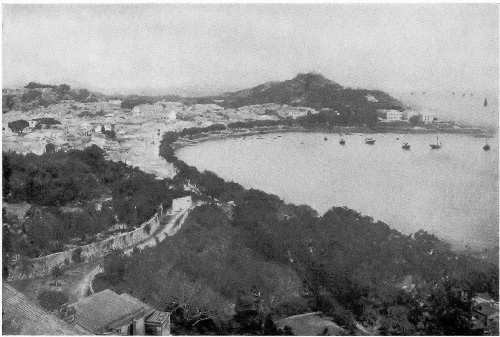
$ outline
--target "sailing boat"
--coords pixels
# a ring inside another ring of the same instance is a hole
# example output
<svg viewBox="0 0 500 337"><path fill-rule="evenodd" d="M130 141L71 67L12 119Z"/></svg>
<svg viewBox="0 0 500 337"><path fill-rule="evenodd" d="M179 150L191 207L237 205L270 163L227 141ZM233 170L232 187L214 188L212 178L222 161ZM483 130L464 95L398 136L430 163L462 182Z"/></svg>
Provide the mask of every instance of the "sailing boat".
<svg viewBox="0 0 500 337"><path fill-rule="evenodd" d="M441 143L440 143L438 138L436 135L436 143L434 144L429 144L432 150L433 149L440 149L441 147Z"/></svg>
<svg viewBox="0 0 500 337"><path fill-rule="evenodd" d="M341 135L341 138L339 142L340 145L345 145L346 142L345 141L343 137Z"/></svg>
<svg viewBox="0 0 500 337"><path fill-rule="evenodd" d="M488 102L486 97L484 100L483 106L486 107L488 106Z"/></svg>

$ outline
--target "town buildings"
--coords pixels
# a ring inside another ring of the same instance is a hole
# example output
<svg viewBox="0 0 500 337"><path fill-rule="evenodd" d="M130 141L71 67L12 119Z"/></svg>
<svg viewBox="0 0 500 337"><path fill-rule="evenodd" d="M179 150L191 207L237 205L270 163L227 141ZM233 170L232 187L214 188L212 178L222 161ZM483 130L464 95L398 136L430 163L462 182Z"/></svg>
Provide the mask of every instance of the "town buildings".
<svg viewBox="0 0 500 337"><path fill-rule="evenodd" d="M153 104L142 104L135 106L132 110L133 116L136 117L150 119L158 119L164 121L172 121L176 120L177 116L177 112L175 109L178 105L172 106L171 102L157 102Z"/></svg>

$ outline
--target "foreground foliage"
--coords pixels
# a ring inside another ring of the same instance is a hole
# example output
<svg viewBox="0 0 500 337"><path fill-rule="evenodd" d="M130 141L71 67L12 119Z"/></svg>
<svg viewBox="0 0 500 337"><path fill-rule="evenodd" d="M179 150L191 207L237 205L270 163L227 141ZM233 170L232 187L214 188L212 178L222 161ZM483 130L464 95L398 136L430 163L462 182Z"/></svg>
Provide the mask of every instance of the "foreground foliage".
<svg viewBox="0 0 500 337"><path fill-rule="evenodd" d="M82 151L56 152L46 153L40 156L33 154L22 155L10 152L3 154L3 200L10 203L27 202L33 205L23 220L4 218L4 223L11 223L11 228L8 245L11 249L10 253L18 253L32 257L42 255L61 250L65 244L71 242L86 243L94 239L95 235L108 229L113 225L119 223L133 228L153 216L160 204L169 207L172 199L176 196L176 192L170 189L169 180L157 180L153 175L147 174L136 168L128 166L121 162L116 163L104 159L104 152L94 145Z"/></svg>

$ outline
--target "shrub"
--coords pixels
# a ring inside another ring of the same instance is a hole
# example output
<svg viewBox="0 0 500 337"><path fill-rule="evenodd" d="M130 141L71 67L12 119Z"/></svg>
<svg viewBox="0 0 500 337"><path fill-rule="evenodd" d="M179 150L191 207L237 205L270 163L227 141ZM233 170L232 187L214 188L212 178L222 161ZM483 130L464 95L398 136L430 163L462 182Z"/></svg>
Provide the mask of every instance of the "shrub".
<svg viewBox="0 0 500 337"><path fill-rule="evenodd" d="M53 311L57 310L64 304L68 302L68 296L64 293L60 291L46 290L41 292L38 296L38 301L41 306L45 309L49 311Z"/></svg>
<svg viewBox="0 0 500 337"><path fill-rule="evenodd" d="M8 123L8 127L14 132L18 132L19 133L29 126L29 123L25 120L21 119L19 120L18 120L11 122Z"/></svg>
<svg viewBox="0 0 500 337"><path fill-rule="evenodd" d="M82 250L82 248L81 247L77 247L72 253L72 261L75 263L81 263L83 260L81 256Z"/></svg>

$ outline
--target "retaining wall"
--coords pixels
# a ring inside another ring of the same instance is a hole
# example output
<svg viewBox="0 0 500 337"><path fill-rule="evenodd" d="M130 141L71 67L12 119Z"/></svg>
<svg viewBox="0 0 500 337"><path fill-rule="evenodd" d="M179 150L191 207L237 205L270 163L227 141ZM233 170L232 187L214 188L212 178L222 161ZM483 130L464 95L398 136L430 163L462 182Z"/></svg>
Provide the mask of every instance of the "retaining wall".
<svg viewBox="0 0 500 337"><path fill-rule="evenodd" d="M148 239L150 235L159 229L160 225L160 221L158 213L157 213L138 228L129 232L117 234L101 241L86 245L69 249L64 251L28 260L31 266L25 269L24 273L20 264L13 269L9 271L9 280L15 280L38 277L48 275L52 270L56 266L63 268L71 264L82 262L90 262L95 259L100 258L108 254L115 249L122 250L138 244L143 241ZM74 261L73 257L75 250L81 250L80 257L80 261ZM29 268L29 272L25 271Z"/></svg>

